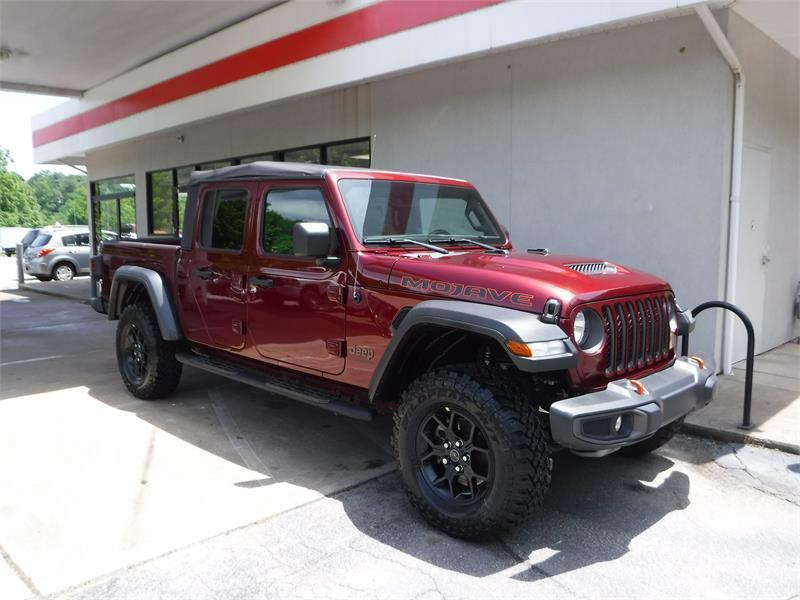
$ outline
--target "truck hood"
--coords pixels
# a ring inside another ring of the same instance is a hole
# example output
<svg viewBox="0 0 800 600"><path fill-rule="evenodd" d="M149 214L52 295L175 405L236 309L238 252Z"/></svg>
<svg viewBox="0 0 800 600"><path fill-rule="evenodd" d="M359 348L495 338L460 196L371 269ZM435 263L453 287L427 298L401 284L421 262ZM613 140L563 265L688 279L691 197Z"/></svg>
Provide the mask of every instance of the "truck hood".
<svg viewBox="0 0 800 600"><path fill-rule="evenodd" d="M660 291L669 289L668 283L658 277L611 262L578 256L513 252L507 255L472 250L468 251L452 251L448 254L422 252L401 254L389 273L389 286L433 297L445 297L541 312L546 301L552 297L562 302L562 315L566 315L576 305L604 299Z"/></svg>

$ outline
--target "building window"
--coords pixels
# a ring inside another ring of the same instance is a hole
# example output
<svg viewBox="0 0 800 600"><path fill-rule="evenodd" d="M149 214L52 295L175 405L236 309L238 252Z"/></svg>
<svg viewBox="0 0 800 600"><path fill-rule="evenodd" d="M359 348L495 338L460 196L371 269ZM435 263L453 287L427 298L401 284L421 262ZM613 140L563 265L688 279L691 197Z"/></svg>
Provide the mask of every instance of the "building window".
<svg viewBox="0 0 800 600"><path fill-rule="evenodd" d="M177 235L179 228L176 222L177 213L176 209L177 203L176 186L174 180L176 170L165 170L150 173L148 177L150 221L150 234L155 235L161 235L172 236Z"/></svg>
<svg viewBox="0 0 800 600"><path fill-rule="evenodd" d="M234 160L222 160L218 161L214 161L206 163L203 163L197 166L197 170L213 170L230 166L234 164Z"/></svg>
<svg viewBox="0 0 800 600"><path fill-rule="evenodd" d="M97 181L93 182L94 188L93 195L105 195L115 193L135 192L134 176L133 175L127 176Z"/></svg>
<svg viewBox="0 0 800 600"><path fill-rule="evenodd" d="M326 164L339 166L360 167L368 168L370 165L370 141L369 138L336 144L329 144L326 149Z"/></svg>
<svg viewBox="0 0 800 600"><path fill-rule="evenodd" d="M135 184L133 175L97 181L90 183L92 214L92 244L94 253L99 243L105 240L128 239L136 238Z"/></svg>
<svg viewBox="0 0 800 600"><path fill-rule="evenodd" d="M263 161L275 161L280 160L278 156L275 155L278 153L267 153L263 154L255 155L239 158L239 164L249 164L254 162Z"/></svg>
<svg viewBox="0 0 800 600"><path fill-rule="evenodd" d="M301 149L285 151L283 153L283 160L287 162L309 163L322 164L322 154L321 147L310 147Z"/></svg>
<svg viewBox="0 0 800 600"><path fill-rule="evenodd" d="M336 166L369 167L371 163L371 153L370 138L339 141L300 148L279 150L241 157L217 160L198 164L147 173L148 195L149 234L159 236L177 236L181 233L187 194L182 190L189 182L191 173L196 170L212 170L233 165L246 164L258 161L280 161L336 165ZM134 180L130 177L130 186Z"/></svg>

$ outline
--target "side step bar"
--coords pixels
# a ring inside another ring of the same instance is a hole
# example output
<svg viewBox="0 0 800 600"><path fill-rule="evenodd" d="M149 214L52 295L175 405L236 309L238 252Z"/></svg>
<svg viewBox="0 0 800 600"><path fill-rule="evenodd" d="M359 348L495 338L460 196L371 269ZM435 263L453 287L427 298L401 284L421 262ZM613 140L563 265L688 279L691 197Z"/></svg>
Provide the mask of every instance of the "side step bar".
<svg viewBox="0 0 800 600"><path fill-rule="evenodd" d="M344 416L364 421L371 421L374 415L372 410L358 406L343 399L339 396L322 390L310 389L290 381L285 381L262 372L232 363L195 354L191 352L181 352L176 354L176 359L182 363L209 372L279 395Z"/></svg>

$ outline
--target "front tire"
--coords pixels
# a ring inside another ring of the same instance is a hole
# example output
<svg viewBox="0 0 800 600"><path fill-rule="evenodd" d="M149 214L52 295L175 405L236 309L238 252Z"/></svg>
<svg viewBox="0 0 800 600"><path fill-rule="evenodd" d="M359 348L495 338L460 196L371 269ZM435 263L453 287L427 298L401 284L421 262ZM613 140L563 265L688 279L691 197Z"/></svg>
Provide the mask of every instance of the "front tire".
<svg viewBox="0 0 800 600"><path fill-rule="evenodd" d="M124 309L118 322L116 338L116 349L119 371L126 386L131 393L138 398L148 400L163 398L172 392L179 384L183 365L175 359L176 344L162 339L155 315L149 305L131 304Z"/></svg>
<svg viewBox="0 0 800 600"><path fill-rule="evenodd" d="M536 407L504 374L484 368L470 366L457 369L441 369L424 374L408 387L394 416L393 447L399 466L403 485L410 501L430 524L455 537L477 540L496 536L519 524L536 508L541 505L550 485L552 463L543 428L538 420Z"/></svg>

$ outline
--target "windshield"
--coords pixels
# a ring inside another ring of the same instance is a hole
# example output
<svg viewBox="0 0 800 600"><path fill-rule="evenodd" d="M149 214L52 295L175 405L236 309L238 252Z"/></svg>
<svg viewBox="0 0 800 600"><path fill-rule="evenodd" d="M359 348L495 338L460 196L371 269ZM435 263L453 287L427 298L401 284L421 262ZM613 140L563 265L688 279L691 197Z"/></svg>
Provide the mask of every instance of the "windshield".
<svg viewBox="0 0 800 600"><path fill-rule="evenodd" d="M450 238L470 238L490 243L501 243L505 241L499 227L490 214L481 198L473 188L408 182L359 179L341 179L338 185L355 232L362 241L379 242L383 239L404 238L426 241L430 239L446 241Z"/></svg>

